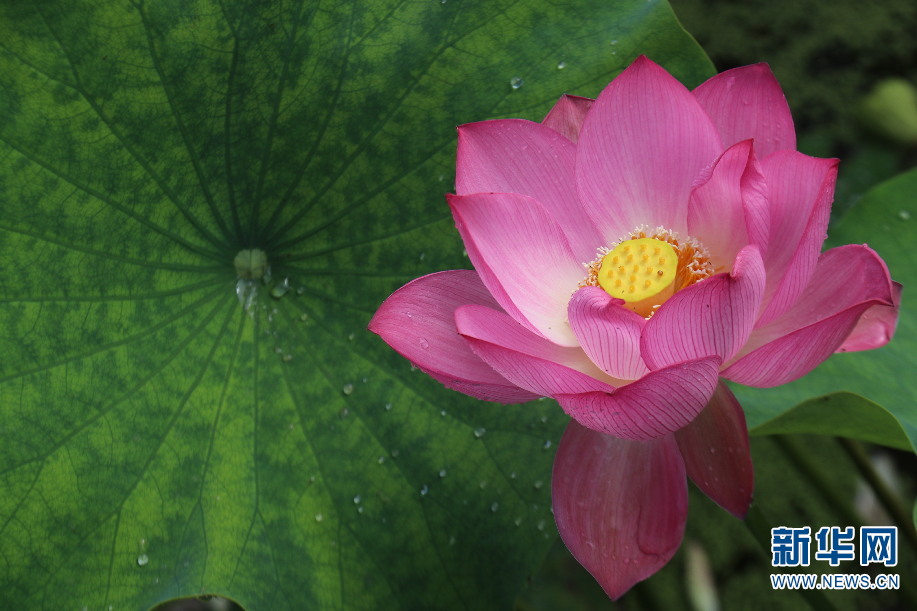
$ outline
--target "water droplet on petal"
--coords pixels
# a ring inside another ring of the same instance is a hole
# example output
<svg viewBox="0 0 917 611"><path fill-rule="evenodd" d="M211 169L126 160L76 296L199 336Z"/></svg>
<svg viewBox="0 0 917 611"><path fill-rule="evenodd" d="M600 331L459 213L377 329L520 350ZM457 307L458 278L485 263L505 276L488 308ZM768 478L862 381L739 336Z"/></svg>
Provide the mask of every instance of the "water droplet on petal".
<svg viewBox="0 0 917 611"><path fill-rule="evenodd" d="M510 84L513 90L517 90L521 88L523 86L524 82L520 77L514 77L510 80Z"/></svg>
<svg viewBox="0 0 917 611"><path fill-rule="evenodd" d="M138 566L142 567L148 564L149 560L149 557L144 552L137 557L137 561L136 561Z"/></svg>
<svg viewBox="0 0 917 611"><path fill-rule="evenodd" d="M421 348L425 350L429 348L429 341L424 338L419 338L419 344Z"/></svg>

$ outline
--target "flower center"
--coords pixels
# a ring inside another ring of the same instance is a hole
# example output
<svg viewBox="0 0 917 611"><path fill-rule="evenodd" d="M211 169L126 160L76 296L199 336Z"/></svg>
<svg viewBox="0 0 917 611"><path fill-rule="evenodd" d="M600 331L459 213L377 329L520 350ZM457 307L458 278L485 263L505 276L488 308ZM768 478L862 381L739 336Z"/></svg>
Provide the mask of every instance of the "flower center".
<svg viewBox="0 0 917 611"><path fill-rule="evenodd" d="M651 230L642 226L637 228L626 238L613 245L612 249L600 248L596 259L587 265L588 275L579 286L599 286L613 297L623 300L628 308L646 318L651 317L655 310L677 291L713 275L714 267L705 248L696 240L690 237L683 239L673 232L661 227Z"/></svg>
<svg viewBox="0 0 917 611"><path fill-rule="evenodd" d="M678 257L673 247L666 242L651 238L640 238L623 241L602 258L597 275L597 284L611 296L624 300L628 308L645 316L674 293L674 284L678 261Z"/></svg>

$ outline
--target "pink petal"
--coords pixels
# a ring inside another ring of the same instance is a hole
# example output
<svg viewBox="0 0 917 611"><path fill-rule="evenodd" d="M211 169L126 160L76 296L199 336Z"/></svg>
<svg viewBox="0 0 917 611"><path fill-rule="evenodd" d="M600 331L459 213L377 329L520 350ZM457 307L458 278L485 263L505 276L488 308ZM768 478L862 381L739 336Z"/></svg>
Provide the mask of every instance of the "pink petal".
<svg viewBox="0 0 917 611"><path fill-rule="evenodd" d="M456 326L476 354L503 376L514 384L540 396L552 396L559 393L576 393L600 390L612 392L615 388L608 384L608 378L592 363L581 349L559 346L528 331L507 315L490 308L476 305L469 305L458 308L455 313Z"/></svg>
<svg viewBox="0 0 917 611"><path fill-rule="evenodd" d="M755 330L736 361L723 370L722 375L728 379L743 384L760 387L770 387L786 383L805 375L839 348L855 327L861 315L875 305L894 306L894 288L885 265L879 256L866 246L848 245L826 251L820 258L811 282L796 304L771 324Z"/></svg>
<svg viewBox="0 0 917 611"><path fill-rule="evenodd" d="M764 325L775 319L794 303L805 288L815 268L826 233L837 173L838 160L813 158L794 151L779 151L762 160L761 165L768 187L771 224L765 259L768 283L765 293L765 306L758 325Z"/></svg>
<svg viewBox="0 0 917 611"><path fill-rule="evenodd" d="M756 151L762 158L777 150L796 150L795 128L787 101L774 75L766 64L755 64L726 71L713 77L694 90L694 95L713 121L726 147L747 139L754 139Z"/></svg>
<svg viewBox="0 0 917 611"><path fill-rule="evenodd" d="M592 431L572 421L568 426L561 440L554 464L552 480L553 513L561 538L574 557L588 570L612 599L617 599L636 583L651 576L669 561L681 543L687 514L687 490L684 465L671 435L649 442L626 441Z"/></svg>
<svg viewBox="0 0 917 611"><path fill-rule="evenodd" d="M622 306L623 301L612 297L600 287L589 286L580 289L575 293L568 306L568 315L570 324L582 347L591 360L612 377L624 380L635 380L650 372L640 355L640 337L646 321L642 316Z"/></svg>
<svg viewBox="0 0 917 611"><path fill-rule="evenodd" d="M542 124L561 134L576 144L586 115L594 103L593 99L570 95L563 95L550 111L542 122Z"/></svg>
<svg viewBox="0 0 917 611"><path fill-rule="evenodd" d="M576 347L578 343L566 320L567 303L580 280L585 276L584 268L572 252L561 229L547 211L535 200L527 196L510 193L479 193L464 196L446 195L471 260L485 284L503 308L521 323L531 327L548 339L561 345Z"/></svg>
<svg viewBox="0 0 917 611"><path fill-rule="evenodd" d="M705 494L726 510L743 519L752 501L754 477L746 424L743 410L733 394L724 383L720 382L712 398L702 413L688 425L675 433L688 475Z"/></svg>
<svg viewBox="0 0 917 611"><path fill-rule="evenodd" d="M576 176L581 201L606 241L618 239L643 223L652 227L662 225L681 234L686 230L688 200L692 184L702 169L715 161L723 149L715 128L692 94L662 68L645 57L640 57L602 92L585 119L577 147Z"/></svg>
<svg viewBox="0 0 917 611"><path fill-rule="evenodd" d="M564 411L583 425L596 431L632 440L649 440L669 434L685 426L698 415L709 401L717 385L719 358L712 357L684 363L651 372L639 380L611 391L596 391L553 395Z"/></svg>
<svg viewBox="0 0 917 611"><path fill-rule="evenodd" d="M575 193L574 184L575 145L566 138L550 128L540 124L518 119L506 119L467 124L459 127L456 178L456 192L460 195L489 192L516 193L529 196L539 201L562 229L578 261L590 261L595 257L596 249L603 244L595 227L589 220Z"/></svg>
<svg viewBox="0 0 917 611"><path fill-rule="evenodd" d="M383 302L369 323L369 330L377 334L393 348L421 369L448 387L479 399L509 403L528 401L538 397L510 383L474 354L464 339L458 334L454 322L454 310L462 304L479 304L499 308L474 271L456 270L436 273L416 279L399 289Z"/></svg>
<svg viewBox="0 0 917 611"><path fill-rule="evenodd" d="M871 307L860 317L855 328L836 352L850 352L868 350L886 345L893 337L897 326L901 295L903 286L899 283L893 281L892 305L875 305Z"/></svg>
<svg viewBox="0 0 917 611"><path fill-rule="evenodd" d="M737 257L732 272L707 278L678 292L662 305L647 323L642 336L641 351L645 362L651 370L682 362L715 355L724 363L743 347L752 331L763 294L765 282L763 263L756 247L751 245L744 248Z"/></svg>
<svg viewBox="0 0 917 611"><path fill-rule="evenodd" d="M734 145L724 153L712 168L708 179L695 188L691 193L688 212L688 233L698 239L710 252L713 263L718 267L730 267L738 252L747 244L754 244L762 250L766 247L769 220L766 185L755 156L751 140L745 140Z"/></svg>

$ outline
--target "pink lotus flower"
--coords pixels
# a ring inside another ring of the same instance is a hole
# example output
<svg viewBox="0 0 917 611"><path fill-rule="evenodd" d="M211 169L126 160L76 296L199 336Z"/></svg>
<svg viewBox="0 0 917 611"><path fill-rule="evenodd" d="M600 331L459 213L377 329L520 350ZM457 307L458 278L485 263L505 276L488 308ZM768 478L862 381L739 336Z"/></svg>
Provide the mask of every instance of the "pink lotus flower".
<svg viewBox="0 0 917 611"><path fill-rule="evenodd" d="M807 373L834 352L870 349L888 343L895 328L900 289L877 254L865 245L849 245L822 252L838 163L797 153L793 123L783 93L766 64L725 71L690 92L656 64L641 56L594 100L564 96L541 124L520 120L494 120L459 127L455 195L446 196L475 271L445 271L418 278L389 296L372 319L369 328L416 365L448 387L481 399L511 404L549 395L572 417L557 451L552 486L554 515L563 542L614 599L662 567L679 547L687 517L687 476L714 501L733 514L744 517L752 498L753 474L743 410L721 378L761 388L784 384Z"/></svg>

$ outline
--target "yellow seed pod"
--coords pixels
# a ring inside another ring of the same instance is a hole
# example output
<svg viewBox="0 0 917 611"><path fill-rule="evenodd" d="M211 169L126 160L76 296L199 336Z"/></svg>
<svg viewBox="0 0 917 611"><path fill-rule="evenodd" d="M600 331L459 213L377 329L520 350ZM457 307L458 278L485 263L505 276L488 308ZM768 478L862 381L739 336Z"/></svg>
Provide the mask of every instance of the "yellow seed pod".
<svg viewBox="0 0 917 611"><path fill-rule="evenodd" d="M669 243L651 238L639 238L622 242L603 257L597 276L598 284L611 296L624 300L628 308L645 317L649 316L653 311L654 307L660 305L673 294L678 262L678 256L675 250Z"/></svg>

